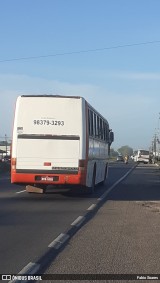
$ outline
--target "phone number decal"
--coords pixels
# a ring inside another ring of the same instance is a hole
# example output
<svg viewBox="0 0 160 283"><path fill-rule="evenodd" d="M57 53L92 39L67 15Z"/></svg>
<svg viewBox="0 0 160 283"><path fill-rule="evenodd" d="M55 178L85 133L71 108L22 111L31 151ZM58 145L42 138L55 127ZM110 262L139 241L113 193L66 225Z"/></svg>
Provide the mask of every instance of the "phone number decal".
<svg viewBox="0 0 160 283"><path fill-rule="evenodd" d="M40 119L42 120L35 120L33 121L34 125L45 125L60 126L64 126L64 121L56 120L44 120Z"/></svg>

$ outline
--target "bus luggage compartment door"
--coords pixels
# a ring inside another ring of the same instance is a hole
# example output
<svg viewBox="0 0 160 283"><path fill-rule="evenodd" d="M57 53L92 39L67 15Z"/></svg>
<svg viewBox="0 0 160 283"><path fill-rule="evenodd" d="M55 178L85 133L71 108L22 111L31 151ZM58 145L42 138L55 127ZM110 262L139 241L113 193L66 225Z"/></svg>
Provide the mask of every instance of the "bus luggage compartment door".
<svg viewBox="0 0 160 283"><path fill-rule="evenodd" d="M16 169L21 170L51 170L59 167L63 168L69 167L73 168L78 167L79 153L79 139L47 139L18 139L17 150L17 158Z"/></svg>

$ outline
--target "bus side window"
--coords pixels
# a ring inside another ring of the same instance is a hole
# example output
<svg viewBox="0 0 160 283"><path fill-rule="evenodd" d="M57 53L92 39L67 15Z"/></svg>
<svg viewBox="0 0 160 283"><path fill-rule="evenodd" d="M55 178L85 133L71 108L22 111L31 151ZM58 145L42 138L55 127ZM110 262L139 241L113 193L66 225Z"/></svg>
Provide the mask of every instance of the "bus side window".
<svg viewBox="0 0 160 283"><path fill-rule="evenodd" d="M94 137L96 137L97 133L97 123L96 114L94 112Z"/></svg>
<svg viewBox="0 0 160 283"><path fill-rule="evenodd" d="M102 119L100 117L100 129L99 136L101 140L102 138Z"/></svg>
<svg viewBox="0 0 160 283"><path fill-rule="evenodd" d="M91 111L91 135L92 137L94 133L93 120L93 111Z"/></svg>
<svg viewBox="0 0 160 283"><path fill-rule="evenodd" d="M91 135L91 128L90 115L90 110L88 108L88 124L89 136Z"/></svg>
<svg viewBox="0 0 160 283"><path fill-rule="evenodd" d="M93 136L94 135L94 131L93 122L94 124L93 117L93 111L89 109L88 112L88 120L89 124L88 122L89 126L89 136Z"/></svg>
<svg viewBox="0 0 160 283"><path fill-rule="evenodd" d="M103 119L102 122L102 139L105 140L105 123Z"/></svg>
<svg viewBox="0 0 160 283"><path fill-rule="evenodd" d="M109 129L108 124L105 123L105 132L106 130L105 136L105 140L108 141L109 141Z"/></svg>
<svg viewBox="0 0 160 283"><path fill-rule="evenodd" d="M97 118L97 138L100 138L100 120L98 115Z"/></svg>

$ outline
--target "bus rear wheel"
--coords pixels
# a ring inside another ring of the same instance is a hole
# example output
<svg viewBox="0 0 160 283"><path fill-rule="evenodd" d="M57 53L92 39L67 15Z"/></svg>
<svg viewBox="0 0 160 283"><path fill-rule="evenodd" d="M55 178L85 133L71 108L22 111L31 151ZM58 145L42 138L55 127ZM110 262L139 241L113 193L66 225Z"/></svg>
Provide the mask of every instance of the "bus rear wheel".
<svg viewBox="0 0 160 283"><path fill-rule="evenodd" d="M102 182L100 184L104 185L108 174L108 165L106 165L105 169L104 178Z"/></svg>
<svg viewBox="0 0 160 283"><path fill-rule="evenodd" d="M96 169L94 168L92 179L92 183L91 187L88 187L87 190L88 194L93 194L95 191L95 181L96 173Z"/></svg>

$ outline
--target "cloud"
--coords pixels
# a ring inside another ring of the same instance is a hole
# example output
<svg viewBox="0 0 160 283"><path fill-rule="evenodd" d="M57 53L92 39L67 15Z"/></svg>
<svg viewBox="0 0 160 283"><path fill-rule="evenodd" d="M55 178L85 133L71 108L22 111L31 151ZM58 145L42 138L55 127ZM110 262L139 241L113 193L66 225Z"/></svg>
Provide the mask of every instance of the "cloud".
<svg viewBox="0 0 160 283"><path fill-rule="evenodd" d="M126 72L120 71L112 72L113 71L105 73L106 75L106 77L114 78L118 79L129 80L138 80L142 81L146 80L149 81L147 80L153 81L157 80L160 81L160 73L153 73L131 72Z"/></svg>
<svg viewBox="0 0 160 283"><path fill-rule="evenodd" d="M72 83L58 80L46 79L38 77L32 77L24 75L0 74L0 95L1 99L0 103L1 107L1 113L0 111L1 119L0 136L4 136L6 133L9 138L12 134L12 128L14 115L15 103L18 95L56 94L61 95L82 96L109 121L111 127L115 133L115 140L113 147L119 147L127 144L132 147L148 145L152 137L157 117L159 111L160 99L158 89L156 93L148 91L148 87L145 83L142 88L135 88L128 84L125 89L121 88L117 85L117 81L113 79L113 84L108 87L108 82L104 85L97 81L93 81L93 83ZM133 78L138 77L144 77L137 74L129 74ZM127 79L128 77L128 73L122 73L122 77ZM119 76L117 72L113 74ZM150 75L150 78L155 77Z"/></svg>
<svg viewBox="0 0 160 283"><path fill-rule="evenodd" d="M14 93L14 92L19 95L26 94L53 94L74 95L81 95L86 94L87 96L87 93L94 92L95 88L90 84L74 84L72 83L55 80L47 79L36 77L32 77L24 75L1 75L0 73L0 92L4 91L10 93L8 92Z"/></svg>
<svg viewBox="0 0 160 283"><path fill-rule="evenodd" d="M95 78L95 80L99 79L100 80L107 80L107 81L111 80L118 81L118 82L123 80L124 81L135 81L140 82L147 81L151 82L160 81L160 72L134 72L119 70L87 70L86 72L86 76Z"/></svg>
<svg viewBox="0 0 160 283"><path fill-rule="evenodd" d="M1 107L1 119L4 123L1 123L0 132L0 136L4 136L6 134L10 137L12 132L12 127L14 116L14 112L16 100L19 95L39 95L46 94L61 95L82 96L86 98L90 103L93 99L98 93L97 87L90 84L75 84L53 80L51 80L35 77L31 77L24 75L11 75L13 74L8 75L0 74L0 95L1 99L0 103Z"/></svg>

